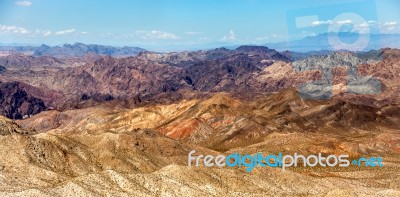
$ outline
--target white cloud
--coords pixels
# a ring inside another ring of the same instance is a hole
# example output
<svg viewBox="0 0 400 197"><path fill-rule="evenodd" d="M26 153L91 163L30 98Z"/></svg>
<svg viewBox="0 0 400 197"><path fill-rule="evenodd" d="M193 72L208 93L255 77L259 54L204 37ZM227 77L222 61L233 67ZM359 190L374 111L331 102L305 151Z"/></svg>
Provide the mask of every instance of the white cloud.
<svg viewBox="0 0 400 197"><path fill-rule="evenodd" d="M68 30L58 31L54 34L57 35L65 35L70 34L76 32L76 29L70 29Z"/></svg>
<svg viewBox="0 0 400 197"><path fill-rule="evenodd" d="M333 22L332 20L329 20L325 21L313 21L311 24L311 26L314 26L329 25L335 24L340 25L350 24L353 22L350 20L345 20Z"/></svg>
<svg viewBox="0 0 400 197"><path fill-rule="evenodd" d="M336 24L343 25L348 24L352 24L352 21L350 20L344 20L340 21L337 21Z"/></svg>
<svg viewBox="0 0 400 197"><path fill-rule="evenodd" d="M88 32L84 32L83 30L82 32L75 30L77 29L73 29L58 31L53 33L52 31L48 30L42 30L38 29L34 30L29 30L22 27L13 26L1 25L0 23L0 35L8 34L23 35L29 35L31 38L40 36L44 37L48 37L54 35L59 35L57 36L72 34L80 34L84 35L89 34Z"/></svg>
<svg viewBox="0 0 400 197"><path fill-rule="evenodd" d="M373 20L363 21L365 20L355 20L357 19L352 20L344 18L344 20L342 17L342 20L329 20L323 21L317 20L312 22L311 25L312 26L331 25L337 27L344 25L354 24L353 29L347 30L348 31L358 31L361 33L365 33L367 34L371 32L371 29L375 28L379 28L382 32L388 32L386 33L392 32L397 29L398 25L398 21L390 21L383 23Z"/></svg>
<svg viewBox="0 0 400 197"><path fill-rule="evenodd" d="M30 6L33 4L29 1L16 1L15 4L19 6Z"/></svg>
<svg viewBox="0 0 400 197"><path fill-rule="evenodd" d="M52 35L52 32L50 31L45 31L43 32L42 32L44 37L46 37Z"/></svg>
<svg viewBox="0 0 400 197"><path fill-rule="evenodd" d="M328 25L332 24L332 21L330 20L326 20L328 21L314 21L310 24L313 26Z"/></svg>
<svg viewBox="0 0 400 197"><path fill-rule="evenodd" d="M362 29L362 30L367 28L376 26L378 23L376 21L370 20L371 21L361 23L361 24L356 25L354 26L358 29Z"/></svg>
<svg viewBox="0 0 400 197"><path fill-rule="evenodd" d="M397 25L397 21L392 21L390 22L386 22L385 21L384 26L396 26Z"/></svg>
<svg viewBox="0 0 400 197"><path fill-rule="evenodd" d="M221 38L222 41L231 41L236 39L236 38L235 34L233 30L230 30L229 34Z"/></svg>
<svg viewBox="0 0 400 197"><path fill-rule="evenodd" d="M397 21L392 21L388 22L385 22L383 25L384 29L390 31L394 30L397 26Z"/></svg>
<svg viewBox="0 0 400 197"><path fill-rule="evenodd" d="M29 31L24 28L13 26L0 25L0 34L26 34L30 33Z"/></svg>
<svg viewBox="0 0 400 197"><path fill-rule="evenodd" d="M359 27L362 28L366 28L370 26L370 24L366 22L359 24Z"/></svg>
<svg viewBox="0 0 400 197"><path fill-rule="evenodd" d="M150 31L136 31L134 34L134 36L136 36L144 40L148 40L163 39L179 39L177 38L179 37L174 34L166 32L154 30Z"/></svg>
<svg viewBox="0 0 400 197"><path fill-rule="evenodd" d="M371 29L378 28L379 28L382 33L389 33L396 29L398 25L398 22L396 21L391 21L383 23L379 23L379 22L372 20L368 20L370 21L365 21L361 23L357 24L354 23L355 25L353 30L356 30L363 34L367 34L371 32Z"/></svg>

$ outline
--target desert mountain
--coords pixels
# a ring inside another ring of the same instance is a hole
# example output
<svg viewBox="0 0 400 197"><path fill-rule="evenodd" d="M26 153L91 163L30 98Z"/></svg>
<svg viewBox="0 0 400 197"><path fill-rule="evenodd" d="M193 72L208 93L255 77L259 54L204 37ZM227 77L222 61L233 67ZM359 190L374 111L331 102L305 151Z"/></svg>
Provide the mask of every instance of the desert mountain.
<svg viewBox="0 0 400 197"><path fill-rule="evenodd" d="M183 100L172 104L140 107L132 110L121 105L102 104L92 107L76 110L68 110L64 112L52 111L44 112L29 119L17 122L25 128L43 132L51 130L67 133L72 132L96 133L103 130L109 130L117 133L119 129L128 129L147 128L155 130L177 140L217 150L224 150L245 145L250 145L258 142L273 132L300 132L339 133L355 129L368 129L372 131L377 131L381 128L399 128L400 107L395 104L386 104L378 108L361 104L355 101L345 101L340 97L326 101L315 101L302 99L297 91L289 89L278 93L252 100L242 100L225 93L218 93L206 99Z"/></svg>
<svg viewBox="0 0 400 197"><path fill-rule="evenodd" d="M14 121L0 116L0 179L0 196L59 196L72 192L76 195L103 196L109 194L117 196L182 196L193 195L216 196L230 195L235 196L279 195L302 196L314 195L319 196L398 196L400 188L399 170L400 112L398 79L399 75L399 49L386 49L364 53L338 52L307 56L291 61L288 55L265 47L245 46L232 50L223 48L207 51L168 53L143 52L133 57L118 57L91 55L80 57L53 57L16 54L2 56L4 65L0 75L0 91L3 113L10 118L19 119L26 115L35 115L29 118ZM372 168L353 166L346 168L331 167L290 168L284 172L278 168L256 168L250 173L246 173L244 168L187 167L187 153L195 149L197 154L226 155L232 153L254 154L261 152L265 154L282 152L286 154L348 154L351 158L379 156L384 158L384 168ZM347 94L349 68L359 76L372 76L382 84L380 93L373 95ZM329 100L308 99L297 88L303 83L316 80L332 84L335 92Z"/></svg>
<svg viewBox="0 0 400 197"><path fill-rule="evenodd" d="M64 64L62 61L56 58L47 56L42 56L38 57L27 55L20 54L16 53L18 54L13 54L6 56L4 56L0 57L0 66L10 69L22 69L20 68L31 69L36 67L55 66L60 66Z"/></svg>
<svg viewBox="0 0 400 197"><path fill-rule="evenodd" d="M159 54L161 53L143 52L135 57L117 58L108 56L104 57L86 57L80 63L71 60L65 61L62 67L54 65L49 68L29 69L29 66L24 66L20 69L5 67L0 77L4 81L20 81L58 95L62 94L63 102L49 101L54 108L65 109L78 106L88 106L92 104L79 104L83 102L89 103L115 100L136 100L135 102L153 103L149 100L168 94L172 99L188 95L210 92L229 92L239 95L253 97L257 94L279 91L288 88L296 88L308 81L321 81L326 84L332 84L334 91L340 93L346 92L346 86L351 87L347 78L350 72L364 80L362 76L374 77L373 83L381 83L374 88L366 92L382 91L382 94L372 95L368 97L379 97L381 101L396 99L399 92L398 86L396 86L400 68L397 62L399 51L395 49L387 49L357 54L349 52L337 52L330 54L310 57L292 62L284 55L274 50L265 47L243 46L234 50L230 50L222 48L209 51L204 51L173 53ZM28 61L27 65L32 65L39 61L37 57L25 57ZM24 57L19 55L17 59Z"/></svg>
<svg viewBox="0 0 400 197"><path fill-rule="evenodd" d="M104 103L91 107L60 112L54 110L41 113L31 118L16 122L22 126L21 130L37 130L40 134L4 136L1 139L2 173L6 181L1 185L4 195L10 195L16 192L26 195L57 195L72 189L77 193L85 194L102 195L110 192L116 195L174 195L181 196L198 193L206 195L256 195L267 192L277 195L289 194L294 195L310 194L334 196L343 195L398 195L399 179L393 178L398 176L399 149L396 145L400 139L398 132L400 116L398 106L390 105L378 109L342 101L338 98L328 101L309 101L301 99L295 90L287 90L250 101L237 98L225 93L220 93L204 99L183 100L173 104L148 106L131 109L109 103ZM187 167L187 153L194 149L200 154L227 154L236 152L251 153L261 152L265 153L276 152L311 154L319 152L326 154L340 154L347 153L353 157L379 155L385 158L385 169L351 167L346 169L326 168L292 168L285 172L275 168L256 168L250 173L246 173L243 168L224 168ZM243 176L257 181L243 181ZM300 189L292 189L293 183ZM289 188L283 191L281 185ZM390 186L395 189L383 189Z"/></svg>
<svg viewBox="0 0 400 197"><path fill-rule="evenodd" d="M29 117L41 112L47 109L44 102L31 93L35 91L40 92L37 88L18 82L8 82L4 83L0 83L0 100L1 106L0 113L4 116L15 119L20 119L25 117Z"/></svg>

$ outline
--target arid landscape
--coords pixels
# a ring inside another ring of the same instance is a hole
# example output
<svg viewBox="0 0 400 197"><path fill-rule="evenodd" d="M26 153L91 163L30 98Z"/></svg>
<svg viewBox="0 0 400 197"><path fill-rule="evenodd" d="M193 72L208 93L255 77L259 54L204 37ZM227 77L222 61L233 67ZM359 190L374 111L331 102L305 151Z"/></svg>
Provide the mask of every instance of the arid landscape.
<svg viewBox="0 0 400 197"><path fill-rule="evenodd" d="M133 0L129 1L63 0L0 0L0 197L100 197L104 196L193 197L262 197L266 196L325 197L400 197L400 0L335 0L315 1L236 0L232 1L198 0Z"/></svg>
<svg viewBox="0 0 400 197"><path fill-rule="evenodd" d="M389 48L364 52L328 52L324 54L281 52L262 46L241 46L234 49L220 48L208 50L160 53L137 48L110 48L98 45L76 44L57 47L42 46L35 48L5 49L0 59L0 113L0 196L238 196L400 196L400 50ZM257 167L248 174L244 168L216 167L188 167L188 153L193 149L199 154L261 153L312 154L347 154L352 158L379 156L384 159L384 167L291 167L284 172L279 168ZM379 94L351 94L347 92L349 65L357 65L357 75L373 77L381 83ZM333 96L328 99L307 99L307 92L297 91L301 84L317 80L329 80L333 85ZM323 78L323 70L332 65L340 65L332 69L332 78Z"/></svg>

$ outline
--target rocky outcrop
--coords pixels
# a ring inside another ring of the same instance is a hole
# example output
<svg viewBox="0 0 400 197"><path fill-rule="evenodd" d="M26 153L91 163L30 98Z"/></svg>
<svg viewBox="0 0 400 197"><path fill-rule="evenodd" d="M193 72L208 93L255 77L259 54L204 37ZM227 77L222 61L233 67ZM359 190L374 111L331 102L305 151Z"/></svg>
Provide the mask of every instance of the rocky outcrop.
<svg viewBox="0 0 400 197"><path fill-rule="evenodd" d="M11 54L11 55L0 57L0 66L4 67L5 68L17 68L21 69L23 68L28 69L34 67L43 66L59 66L63 64L64 64L64 62L56 58L47 56L43 56L37 57L28 55L18 54Z"/></svg>
<svg viewBox="0 0 400 197"><path fill-rule="evenodd" d="M1 103L0 113L5 116L9 118L16 119L20 119L32 116L43 111L47 109L44 103L41 99L34 97L23 88L27 85L22 85L18 82L10 82L8 83L0 83L0 105Z"/></svg>

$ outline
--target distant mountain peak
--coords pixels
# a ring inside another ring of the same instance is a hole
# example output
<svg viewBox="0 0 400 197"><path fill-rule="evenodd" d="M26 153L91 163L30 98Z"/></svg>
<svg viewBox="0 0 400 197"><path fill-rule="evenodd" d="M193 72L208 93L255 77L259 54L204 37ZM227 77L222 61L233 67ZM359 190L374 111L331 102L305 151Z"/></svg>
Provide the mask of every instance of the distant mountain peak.
<svg viewBox="0 0 400 197"><path fill-rule="evenodd" d="M269 48L265 46L249 45L243 45L239 47L234 50L240 51L253 52L267 52L271 50Z"/></svg>

